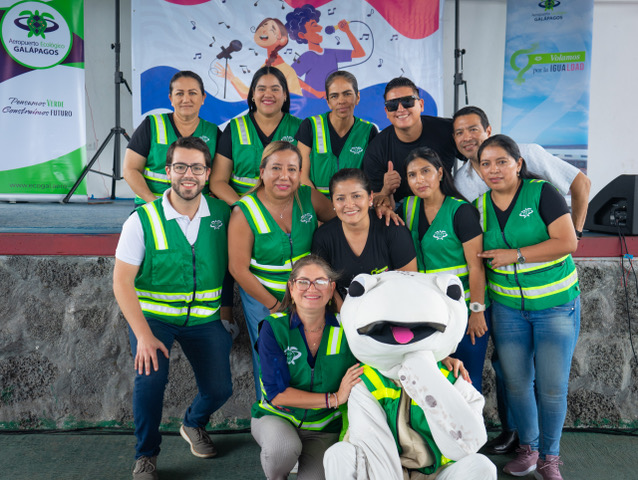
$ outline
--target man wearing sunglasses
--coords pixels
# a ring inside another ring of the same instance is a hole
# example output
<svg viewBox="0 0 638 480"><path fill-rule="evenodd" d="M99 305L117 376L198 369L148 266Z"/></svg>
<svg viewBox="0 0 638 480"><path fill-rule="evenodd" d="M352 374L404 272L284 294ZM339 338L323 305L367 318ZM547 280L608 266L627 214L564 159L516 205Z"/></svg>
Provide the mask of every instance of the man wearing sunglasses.
<svg viewBox="0 0 638 480"><path fill-rule="evenodd" d="M369 145L364 157L363 168L370 181L375 197L375 203L392 198L399 203L403 198L412 194L405 178L405 159L412 150L419 147L428 147L437 152L446 168L450 173L455 161L456 149L452 136L452 123L450 119L422 115L424 108L424 101L419 96L419 90L412 81L404 77L399 77L390 81L386 86L384 95L386 115L391 124L376 136Z"/></svg>
<svg viewBox="0 0 638 480"><path fill-rule="evenodd" d="M203 458L214 457L217 452L205 429L211 414L220 408L232 394L229 354L232 343L231 336L221 323L219 313L222 282L227 268L227 227L230 211L225 202L201 194L210 173L211 153L205 142L198 137L181 137L168 148L165 171L171 186L161 198L139 207L124 224L116 252L113 287L116 299L129 326L129 335L136 373L133 395L133 410L137 442L133 480L157 480L156 462L161 440L159 426L162 419L163 398L168 377L170 350L175 340L179 343L194 372L199 392L184 415L180 433L189 444L194 455Z"/></svg>

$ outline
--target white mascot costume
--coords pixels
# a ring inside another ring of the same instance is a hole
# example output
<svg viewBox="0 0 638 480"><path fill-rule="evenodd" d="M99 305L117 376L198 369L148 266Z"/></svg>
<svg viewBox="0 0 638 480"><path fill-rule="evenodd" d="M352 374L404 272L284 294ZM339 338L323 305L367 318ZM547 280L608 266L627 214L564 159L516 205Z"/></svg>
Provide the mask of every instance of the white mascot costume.
<svg viewBox="0 0 638 480"><path fill-rule="evenodd" d="M487 439L482 413L484 398L471 384L447 371L439 362L453 352L465 333L467 324L467 312L461 281L454 275L392 271L373 276L362 274L353 280L341 311L341 320L351 351L365 366L361 381L352 389L348 402L349 430L344 440L333 445L323 457L327 480L346 479L398 480L435 479L440 480L497 479L496 468L487 457L476 453Z"/></svg>

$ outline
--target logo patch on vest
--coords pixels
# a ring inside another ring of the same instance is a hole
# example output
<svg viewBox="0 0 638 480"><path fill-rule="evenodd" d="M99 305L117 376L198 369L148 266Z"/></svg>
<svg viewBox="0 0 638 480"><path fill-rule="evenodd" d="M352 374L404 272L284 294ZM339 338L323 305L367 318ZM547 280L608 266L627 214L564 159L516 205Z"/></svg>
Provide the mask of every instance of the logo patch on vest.
<svg viewBox="0 0 638 480"><path fill-rule="evenodd" d="M448 234L446 231L442 230L437 230L433 235L434 238L438 240L442 240L448 236Z"/></svg>
<svg viewBox="0 0 638 480"><path fill-rule="evenodd" d="M356 146L354 146L350 148L349 152L357 155L360 154L364 151L362 147Z"/></svg>
<svg viewBox="0 0 638 480"><path fill-rule="evenodd" d="M527 208L523 210L522 210L519 215L520 216L524 218L527 218L534 212L532 208Z"/></svg>
<svg viewBox="0 0 638 480"><path fill-rule="evenodd" d="M371 271L370 274L373 275L379 274L383 272L388 271L388 266L384 266L386 267L382 267L378 269L376 269Z"/></svg>
<svg viewBox="0 0 638 480"><path fill-rule="evenodd" d="M287 364L290 365L294 365L296 360L300 358L302 354L301 353L296 347L292 346L288 346L284 351L285 354L287 359Z"/></svg>
<svg viewBox="0 0 638 480"><path fill-rule="evenodd" d="M302 215L300 219L301 222L304 223L309 223L312 221L313 217L314 216L310 213L305 213L307 214Z"/></svg>
<svg viewBox="0 0 638 480"><path fill-rule="evenodd" d="M210 222L210 227L216 230L218 230L223 226L223 222L220 220L214 220Z"/></svg>
<svg viewBox="0 0 638 480"><path fill-rule="evenodd" d="M294 137L292 136L286 135L281 138L282 141L286 141L290 143L292 143L294 141Z"/></svg>
<svg viewBox="0 0 638 480"><path fill-rule="evenodd" d="M207 143L211 140L210 139L208 136L204 135L200 136L202 137L198 137L200 138L206 143Z"/></svg>

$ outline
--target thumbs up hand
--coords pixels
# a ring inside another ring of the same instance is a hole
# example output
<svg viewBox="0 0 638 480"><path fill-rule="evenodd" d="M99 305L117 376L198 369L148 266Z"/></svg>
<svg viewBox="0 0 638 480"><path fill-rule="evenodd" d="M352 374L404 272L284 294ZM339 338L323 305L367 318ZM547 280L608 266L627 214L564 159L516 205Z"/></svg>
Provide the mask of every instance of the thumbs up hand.
<svg viewBox="0 0 638 480"><path fill-rule="evenodd" d="M401 177L398 171L394 170L393 162L388 160L388 171L384 175L384 183L383 188L381 194L388 196L392 195L401 184Z"/></svg>

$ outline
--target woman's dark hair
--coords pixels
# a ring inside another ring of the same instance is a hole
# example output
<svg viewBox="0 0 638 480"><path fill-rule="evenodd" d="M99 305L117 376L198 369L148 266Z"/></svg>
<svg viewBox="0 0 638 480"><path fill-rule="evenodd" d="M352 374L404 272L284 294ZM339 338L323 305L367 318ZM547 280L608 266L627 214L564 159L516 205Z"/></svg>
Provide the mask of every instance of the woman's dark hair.
<svg viewBox="0 0 638 480"><path fill-rule="evenodd" d="M283 73L278 68L270 66L264 66L255 72L251 82L247 98L250 112L255 112L257 109L254 99L254 93L259 79L265 75L274 75L284 91L285 99L282 108L282 112L289 113L290 109L290 95L286 79Z"/></svg>
<svg viewBox="0 0 638 480"><path fill-rule="evenodd" d="M329 197L332 199L336 185L341 182L349 180L355 180L361 185L368 194L372 194L372 189L368 178L362 170L357 168L344 168L335 173L330 180L329 185Z"/></svg>
<svg viewBox="0 0 638 480"><path fill-rule="evenodd" d="M257 26L256 30L259 30L265 23L269 21L273 21L278 27L282 37L286 37L286 41L282 44L278 45L271 53L265 62L265 66L272 66L273 62L277 59L278 53L282 48L288 44L289 37L288 32L284 24L280 20L275 18L267 17Z"/></svg>
<svg viewBox="0 0 638 480"><path fill-rule="evenodd" d="M351 73L343 70L339 70L332 73L326 77L324 88L325 87L326 98L329 94L329 88L336 78L342 78L352 85L356 97L359 92L357 78Z"/></svg>
<svg viewBox="0 0 638 480"><path fill-rule="evenodd" d="M280 305L279 311L289 311L291 314L296 312L296 308L292 300L290 289L292 282L298 278L301 269L309 265L316 265L323 269L323 270L330 282L336 282L338 275L328 263L326 260L319 256L314 254L309 254L295 262L288 280L284 297ZM331 301L326 307L332 312L335 313L335 307Z"/></svg>
<svg viewBox="0 0 638 480"><path fill-rule="evenodd" d="M301 7L296 8L291 12L286 15L286 27L289 33L290 37L300 44L308 44L307 40L299 37L299 33L307 34L305 24L312 19L318 22L322 13L310 4L306 4Z"/></svg>
<svg viewBox="0 0 638 480"><path fill-rule="evenodd" d="M205 94L204 86L202 78L194 72L186 70L188 71L180 71L174 74L171 79L169 83L169 95L172 94L173 86L174 82L181 78L191 78L197 81L199 85L202 96Z"/></svg>
<svg viewBox="0 0 638 480"><path fill-rule="evenodd" d="M422 159L430 163L437 170L442 170L442 175L440 186L441 191L444 195L454 197L466 201L468 200L455 188L452 177L443 164L438 154L432 149L425 147L420 147L411 151L408 155L405 162L405 167L404 178L407 178L407 168L412 162L418 159Z"/></svg>
<svg viewBox="0 0 638 480"><path fill-rule="evenodd" d="M511 157L516 161L520 158L522 158L519 147L513 139L508 136L502 134L498 134L489 137L485 140L483 142L479 148L477 153L479 165L483 151L490 146L496 146L501 148ZM522 179L543 179L543 178L529 171L524 159L522 159L522 165L518 176Z"/></svg>

